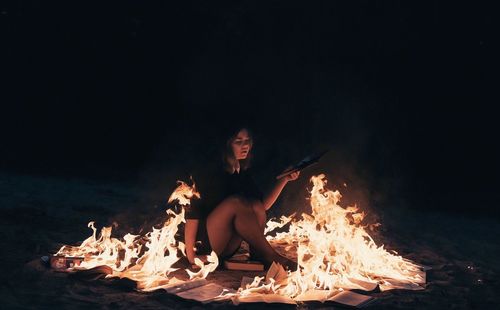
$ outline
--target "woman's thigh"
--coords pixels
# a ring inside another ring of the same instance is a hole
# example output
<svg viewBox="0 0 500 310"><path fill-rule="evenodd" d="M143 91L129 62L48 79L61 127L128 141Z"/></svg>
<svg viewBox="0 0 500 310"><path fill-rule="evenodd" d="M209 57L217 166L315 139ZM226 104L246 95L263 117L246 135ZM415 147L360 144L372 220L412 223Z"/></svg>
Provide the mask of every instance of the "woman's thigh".
<svg viewBox="0 0 500 310"><path fill-rule="evenodd" d="M262 229L263 231L266 223L266 211L261 201L257 200L253 201L251 201L250 204L257 218L257 220Z"/></svg>
<svg viewBox="0 0 500 310"><path fill-rule="evenodd" d="M222 254L231 241L238 237L235 232L233 224L234 217L239 213L243 215L253 216L253 211L250 204L244 199L238 196L231 196L222 201L209 215L207 218L207 231L212 249L218 254Z"/></svg>

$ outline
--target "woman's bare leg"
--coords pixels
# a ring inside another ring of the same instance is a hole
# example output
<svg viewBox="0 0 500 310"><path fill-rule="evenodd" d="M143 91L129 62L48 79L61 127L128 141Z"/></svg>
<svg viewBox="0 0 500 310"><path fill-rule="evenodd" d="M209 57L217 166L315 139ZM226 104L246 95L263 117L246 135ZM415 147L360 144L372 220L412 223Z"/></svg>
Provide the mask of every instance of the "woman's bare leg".
<svg viewBox="0 0 500 310"><path fill-rule="evenodd" d="M266 218L266 214L265 209L262 203L259 200L255 201L247 202L252 208L255 214L260 227L263 234L265 228ZM233 254L241 247L241 242L244 240L237 234L233 234L232 238L229 241L226 247L222 253L221 252L221 257L228 257ZM261 259L256 256L253 257L256 259ZM256 251L251 251L254 252Z"/></svg>
<svg viewBox="0 0 500 310"><path fill-rule="evenodd" d="M226 247L220 255L222 258L229 257L235 253L240 247L243 239L238 235L237 234L233 234Z"/></svg>
<svg viewBox="0 0 500 310"><path fill-rule="evenodd" d="M234 236L239 236L249 244L259 257L261 257L268 266L274 261L278 262L292 269L295 269L296 264L275 252L274 250L265 238L263 234L262 228L252 207L243 199L236 197L229 197L217 206L210 214L207 219L207 229L210 242L212 248L219 256L230 251L225 251ZM233 251L236 249L228 249Z"/></svg>
<svg viewBox="0 0 500 310"><path fill-rule="evenodd" d="M259 201L254 201L250 204L256 216L260 229L261 234L264 234L265 227L266 221L266 213L265 208L261 202ZM252 259L257 260L262 260L262 257L260 257L258 251L256 251L251 245L250 247L250 254Z"/></svg>
<svg viewBox="0 0 500 310"><path fill-rule="evenodd" d="M261 229L262 233L264 232L266 221L266 211L264 206L261 201L256 200L258 201L253 201L250 203L255 214L256 214L257 220Z"/></svg>

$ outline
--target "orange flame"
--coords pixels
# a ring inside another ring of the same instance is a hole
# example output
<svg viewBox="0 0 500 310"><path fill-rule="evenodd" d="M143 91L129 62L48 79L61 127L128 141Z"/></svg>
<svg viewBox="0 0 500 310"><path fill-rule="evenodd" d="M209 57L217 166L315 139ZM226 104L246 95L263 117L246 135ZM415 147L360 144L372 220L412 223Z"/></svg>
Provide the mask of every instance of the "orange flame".
<svg viewBox="0 0 500 310"><path fill-rule="evenodd" d="M266 234L289 223L288 231L265 237L273 244L286 245L287 253L297 253L298 270L286 271L278 264L272 264L265 279L257 276L252 283L236 293L226 295L235 298L264 294L271 294L291 298L296 301L306 300L312 296L325 299L344 289L362 289L373 288L378 285L381 290L397 288L421 289L425 281L425 274L420 266L395 254L389 253L383 246L378 246L365 229L374 227L379 224L361 226L365 213L359 212L356 206L341 207L339 203L342 196L339 191L326 190L326 180L324 174L310 178L313 184L310 201L312 211L310 215L303 213L300 220L293 220L294 214L288 217L282 216L279 221L269 221L265 230ZM63 246L56 255L81 256L85 258L79 268L86 269L102 265L110 266L113 271L108 277L126 277L136 281L139 290L150 291L169 284L180 282L175 278L170 278L169 274L177 269L171 267L180 259L179 252L185 256L185 244L174 239L179 225L184 222L184 209L178 214L168 209L168 219L160 229L154 228L143 237L126 234L122 240L111 237L111 227L103 227L97 239L97 231L92 221L88 224L94 233L78 246ZM169 198L169 202L176 200L183 206L190 205L190 199L201 197L194 186L190 186L180 181L179 185ZM190 280L203 279L218 266L219 262L216 254L212 251L206 266L197 258L194 263L200 268L197 272L187 270Z"/></svg>
<svg viewBox="0 0 500 310"><path fill-rule="evenodd" d="M425 283L425 275L419 266L385 250L383 246L377 246L372 238L360 224L365 215L354 206L344 208L339 205L342 196L339 191L333 191L325 189L326 181L324 174L310 178L313 185L310 202L312 209L312 215L302 214L302 220L291 222L289 232L278 233L275 237L266 236L271 243L287 244L286 249L296 248L299 269L289 273L286 281L279 282L280 285L262 285L271 293L291 297L299 300L303 296L317 290L324 290L334 293L342 289L364 289L378 285L383 290L395 288L422 289L421 285ZM278 226L276 222L268 222L268 232ZM286 218L278 224L283 225L290 219ZM248 294L247 290L243 290L240 294ZM248 289L255 290L259 288L254 287Z"/></svg>
<svg viewBox="0 0 500 310"><path fill-rule="evenodd" d="M81 256L85 259L78 268L87 269L104 265L110 267L114 272L108 276L114 277L129 278L137 282L137 287L142 290L151 290L167 283L171 280L168 275L177 269L171 267L180 259L178 251L185 256L185 244L175 240L175 236L181 223L185 223L184 208L179 214L167 209L168 218L161 229L154 228L143 237L129 234L125 235L122 240L111 237L112 227L106 227L102 228L98 239L96 235L97 231L92 221L88 225L93 231L92 235L76 247L64 246L55 255L72 256ZM170 196L169 202L177 200L181 206L189 205L192 198L199 198L200 194L196 190L194 183L190 186L183 182L179 181L179 185ZM197 264L201 269L196 273L186 270L191 279L197 279L204 278L218 266L218 260L216 255L214 251L209 257L209 263L205 266L201 261ZM145 245L140 243L146 241Z"/></svg>
<svg viewBox="0 0 500 310"><path fill-rule="evenodd" d="M194 197L199 199L201 197L199 193L199 192L196 191L196 186L194 182L192 186L187 185L186 183L181 181L177 181L178 185L178 186L171 195L168 200L169 204L170 203L176 200L177 200L180 205L183 206L190 205L190 200Z"/></svg>

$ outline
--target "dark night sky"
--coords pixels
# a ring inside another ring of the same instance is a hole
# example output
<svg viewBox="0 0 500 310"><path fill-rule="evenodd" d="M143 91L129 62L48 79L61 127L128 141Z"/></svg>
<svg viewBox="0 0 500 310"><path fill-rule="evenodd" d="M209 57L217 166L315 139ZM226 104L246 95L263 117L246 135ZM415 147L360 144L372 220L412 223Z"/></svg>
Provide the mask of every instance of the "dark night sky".
<svg viewBox="0 0 500 310"><path fill-rule="evenodd" d="M1 6L3 64L2 73L8 82L2 84L2 140L1 169L22 173L99 178L135 178L147 171L182 170L182 161L196 161L210 146L210 138L225 119L252 124L260 147L261 164L274 158L272 173L313 150L328 146L344 160L331 165L351 165L373 187L383 191L397 191L414 205L487 214L493 213L498 204L499 146L496 138L498 117L488 106L494 103L492 62L497 44L493 29L493 9L476 4L404 2L347 1L343 3L330 1L231 1L214 3L207 1L119 1L115 3L16 1Z"/></svg>

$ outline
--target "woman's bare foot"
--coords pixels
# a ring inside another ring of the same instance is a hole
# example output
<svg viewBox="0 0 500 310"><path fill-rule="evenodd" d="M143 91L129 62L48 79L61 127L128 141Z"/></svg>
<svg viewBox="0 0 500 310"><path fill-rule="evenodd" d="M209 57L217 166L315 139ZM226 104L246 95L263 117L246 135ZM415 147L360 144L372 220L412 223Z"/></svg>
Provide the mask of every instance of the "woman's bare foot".
<svg viewBox="0 0 500 310"><path fill-rule="evenodd" d="M298 266L296 262L278 254L276 254L276 255L273 259L269 260L261 259L259 260L263 261L266 268L267 269L271 266L273 262L279 263L279 264L283 266L285 270L294 271L296 271Z"/></svg>
<svg viewBox="0 0 500 310"><path fill-rule="evenodd" d="M297 262L296 262L285 257L277 253L276 254L273 258L269 260L262 256L257 253L250 248L249 255L250 253L250 260L263 261L267 270L273 262L276 262L282 265L286 270L295 271L296 271L298 266Z"/></svg>
<svg viewBox="0 0 500 310"><path fill-rule="evenodd" d="M292 272L297 270L298 266L297 262L296 262L285 257L284 258L283 256L281 261L277 261L285 268L285 270L293 271Z"/></svg>

